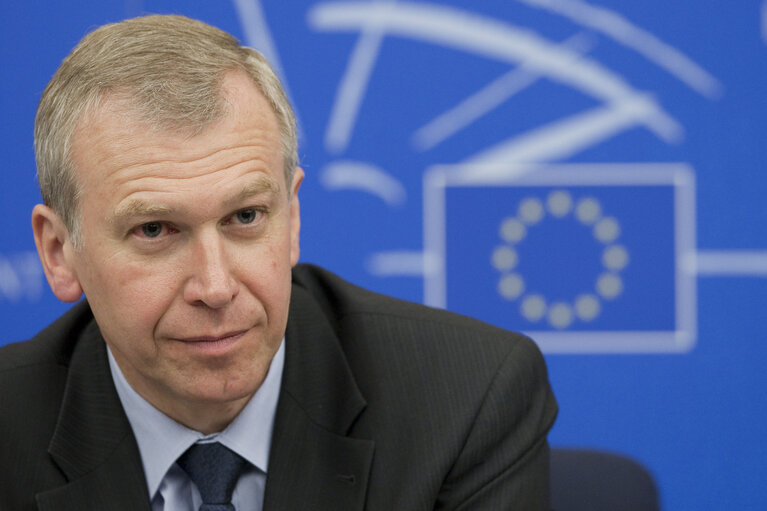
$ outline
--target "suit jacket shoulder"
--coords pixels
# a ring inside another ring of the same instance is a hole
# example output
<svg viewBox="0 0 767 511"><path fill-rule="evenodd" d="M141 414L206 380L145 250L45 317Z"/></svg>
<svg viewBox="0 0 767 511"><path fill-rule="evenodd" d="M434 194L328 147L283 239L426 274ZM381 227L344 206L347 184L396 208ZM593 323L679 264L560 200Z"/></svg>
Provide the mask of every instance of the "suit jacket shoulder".
<svg viewBox="0 0 767 511"><path fill-rule="evenodd" d="M266 485L265 511L286 509L405 510L452 509L545 509L547 466L546 435L557 413L542 357L530 339L464 317L386 297L360 289L319 268L299 264L295 271L286 339L286 363L276 417ZM149 510L149 500L138 448L111 380L104 343L86 302L78 305L31 341L0 348L0 473L13 484L0 484L0 509L52 511L74 509Z"/></svg>
<svg viewBox="0 0 767 511"><path fill-rule="evenodd" d="M0 348L0 411L0 473L5 484L0 484L0 509L26 510L107 509L148 509L148 497L138 449L111 380L104 343L87 303L82 301L31 340Z"/></svg>
<svg viewBox="0 0 767 511"><path fill-rule="evenodd" d="M68 330L75 328L77 315L71 311L54 325L41 332L32 340L8 345L0 348L0 444L0 464L3 483L0 487L0 509L35 509L33 488L61 484L63 480L62 474L50 461L47 447L54 430L67 376L68 365L73 343L57 337L54 333L60 328Z"/></svg>
<svg viewBox="0 0 767 511"><path fill-rule="evenodd" d="M321 417L318 422L351 438L372 442L374 454L367 479L366 509L536 509L547 508L548 455L546 437L557 411L542 356L534 343L527 338L466 317L379 295L355 286L320 268L300 264L294 272L294 290L286 344L290 355L292 342L301 344L302 354L308 351L304 341L320 344L329 338L335 342L344 362L342 371L346 371L359 392L346 397L346 402L360 400L346 429ZM286 390L299 396L312 393L310 388L293 389L307 383L306 379L290 383L291 356L286 364ZM314 368L309 360L301 366L304 376ZM299 335L295 329L298 322L311 326Z"/></svg>

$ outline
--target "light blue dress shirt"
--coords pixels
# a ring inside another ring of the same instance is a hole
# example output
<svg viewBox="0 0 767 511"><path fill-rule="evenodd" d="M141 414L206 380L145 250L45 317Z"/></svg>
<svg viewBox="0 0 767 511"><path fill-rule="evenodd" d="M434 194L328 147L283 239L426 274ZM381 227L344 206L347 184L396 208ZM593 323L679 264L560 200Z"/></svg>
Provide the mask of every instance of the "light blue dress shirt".
<svg viewBox="0 0 767 511"><path fill-rule="evenodd" d="M143 465L153 511L196 511L202 502L199 491L186 474L176 463L177 458L194 443L220 442L247 460L251 465L239 479L233 493L232 502L237 510L262 511L268 463L274 420L281 384L284 361L284 340L273 359L264 382L233 422L222 432L206 435L179 424L151 405L131 387L108 349L109 362L114 384L137 441Z"/></svg>

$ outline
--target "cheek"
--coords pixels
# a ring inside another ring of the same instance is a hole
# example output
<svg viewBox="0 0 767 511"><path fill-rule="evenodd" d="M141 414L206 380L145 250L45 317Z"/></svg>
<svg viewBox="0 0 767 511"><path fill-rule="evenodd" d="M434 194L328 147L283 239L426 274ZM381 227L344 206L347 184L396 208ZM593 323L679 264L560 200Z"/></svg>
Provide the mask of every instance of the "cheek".
<svg viewBox="0 0 767 511"><path fill-rule="evenodd" d="M271 244L249 258L249 263L240 270L241 281L249 291L262 305L269 316L286 315L291 285L291 267L289 253L285 250L290 244L283 241L278 244ZM273 322L278 318L270 317Z"/></svg>
<svg viewBox="0 0 767 511"><path fill-rule="evenodd" d="M93 273L91 286L93 293L86 292L86 296L93 296L92 304L113 318L112 325L120 325L120 330L129 330L127 334L151 332L173 302L176 286L172 271L151 265L141 264L131 264L124 261L113 260L111 264Z"/></svg>
<svg viewBox="0 0 767 511"><path fill-rule="evenodd" d="M127 265L119 273L119 278L121 289L117 290L136 310L145 311L150 314L154 311L155 316L168 308L180 293L181 282L178 269L173 266L148 264L139 264Z"/></svg>

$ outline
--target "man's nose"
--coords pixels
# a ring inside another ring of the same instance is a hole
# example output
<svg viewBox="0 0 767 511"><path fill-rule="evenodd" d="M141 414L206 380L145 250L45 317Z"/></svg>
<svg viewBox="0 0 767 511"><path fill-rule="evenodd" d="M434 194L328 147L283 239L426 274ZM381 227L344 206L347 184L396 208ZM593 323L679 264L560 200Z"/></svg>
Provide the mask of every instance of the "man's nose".
<svg viewBox="0 0 767 511"><path fill-rule="evenodd" d="M225 242L217 233L203 236L193 241L190 268L186 269L189 276L184 289L184 298L188 303L196 305L202 304L214 309L222 308L231 302L238 293L239 285L232 272L232 265L226 250Z"/></svg>

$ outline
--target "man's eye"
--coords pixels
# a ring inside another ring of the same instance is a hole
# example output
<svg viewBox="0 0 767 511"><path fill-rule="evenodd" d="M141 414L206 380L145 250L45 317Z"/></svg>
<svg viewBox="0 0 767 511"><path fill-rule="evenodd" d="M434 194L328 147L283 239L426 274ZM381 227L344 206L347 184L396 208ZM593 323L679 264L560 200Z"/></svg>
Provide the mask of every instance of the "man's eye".
<svg viewBox="0 0 767 511"><path fill-rule="evenodd" d="M140 230L143 235L149 238L155 238L162 234L163 228L163 224L159 222L150 222L140 226Z"/></svg>
<svg viewBox="0 0 767 511"><path fill-rule="evenodd" d="M254 209L247 209L236 212L234 216L239 223L246 224L252 223L256 218L259 212Z"/></svg>

